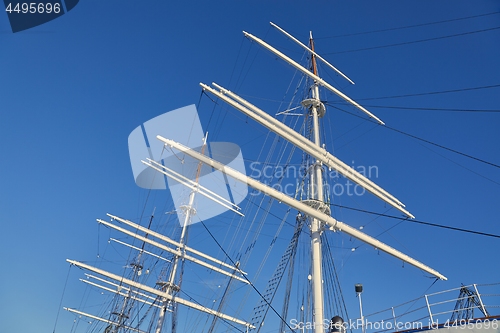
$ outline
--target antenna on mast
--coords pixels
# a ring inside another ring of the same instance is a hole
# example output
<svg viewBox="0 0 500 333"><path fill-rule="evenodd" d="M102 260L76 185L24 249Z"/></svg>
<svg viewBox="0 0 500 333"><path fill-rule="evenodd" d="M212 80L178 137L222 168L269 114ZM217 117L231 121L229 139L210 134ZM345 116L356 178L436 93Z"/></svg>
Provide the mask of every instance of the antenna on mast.
<svg viewBox="0 0 500 333"><path fill-rule="evenodd" d="M312 71L314 75L318 75L317 70L316 58L316 54L314 51L314 43L312 35L312 31L310 31L310 37L309 41L311 49L311 55Z"/></svg>

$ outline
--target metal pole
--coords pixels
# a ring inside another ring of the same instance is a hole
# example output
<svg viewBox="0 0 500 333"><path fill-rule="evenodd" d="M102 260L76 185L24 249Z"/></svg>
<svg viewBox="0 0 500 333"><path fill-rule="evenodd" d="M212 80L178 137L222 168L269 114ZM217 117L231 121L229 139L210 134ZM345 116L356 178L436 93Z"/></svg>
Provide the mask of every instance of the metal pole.
<svg viewBox="0 0 500 333"><path fill-rule="evenodd" d="M363 286L360 284L356 284L355 286L355 290L358 298L359 298L360 313L360 317L362 324L362 332L365 333L366 331L365 323L362 306L362 299L361 294L363 290Z"/></svg>
<svg viewBox="0 0 500 333"><path fill-rule="evenodd" d="M312 218L310 229L311 229L311 244L312 266L313 309L314 329L314 333L324 333L323 291L322 286L323 279L322 270L322 246L321 242L322 222L318 219ZM311 193L314 199L320 202L324 202L323 190L322 165L320 161L316 160L313 171L314 175L311 179L315 180L309 184ZM314 82L312 89L312 98L318 102L311 105L311 111L313 119L313 127L314 143L317 147L321 145L320 139L319 120L319 102L320 104L318 83ZM315 56L313 53L312 60L313 73L317 76L316 61ZM314 46L311 32L310 39L311 48L314 52Z"/></svg>
<svg viewBox="0 0 500 333"><path fill-rule="evenodd" d="M394 325L395 329L397 326L397 322L396 318L395 311L394 307L392 307L392 312L394 323Z"/></svg>
<svg viewBox="0 0 500 333"><path fill-rule="evenodd" d="M487 312L480 295L478 291L477 286L476 284L473 284L474 288L480 304L481 308L481 310L486 317L489 316L488 312Z"/></svg>
<svg viewBox="0 0 500 333"><path fill-rule="evenodd" d="M180 251L182 255L176 255L166 288L165 292L170 295L174 294L176 288L175 283L176 276L179 263L179 259L185 254L185 247L184 247L186 232L191 220L191 216L196 213L193 207L194 201L195 196L198 188L194 188L190 194L189 201L188 205L185 208L185 217L179 242L178 251ZM166 308L170 300L163 298L163 306L162 310L159 315L156 329L155 333L161 333L163 325L165 318ZM196 187L199 183L199 178L201 171L202 164L200 161L198 165L196 177ZM207 133L203 140L203 144L201 154L203 154L206 147L208 133Z"/></svg>
<svg viewBox="0 0 500 333"><path fill-rule="evenodd" d="M430 306L428 299L428 295L425 295L425 298L429 314L431 323L433 325L434 323L432 314Z"/></svg>
<svg viewBox="0 0 500 333"><path fill-rule="evenodd" d="M178 249L183 255L184 251L184 239L186 231L190 221L193 208L194 199L196 192L192 191L190 195L189 202L186 208L186 214L181 234L180 241L180 245ZM180 256L176 255L166 288L165 292L170 295L173 295L174 291L174 287L176 275L179 263ZM157 325L155 333L161 333L163 325L165 318L166 308L170 300L163 298L162 302L163 306L158 317Z"/></svg>

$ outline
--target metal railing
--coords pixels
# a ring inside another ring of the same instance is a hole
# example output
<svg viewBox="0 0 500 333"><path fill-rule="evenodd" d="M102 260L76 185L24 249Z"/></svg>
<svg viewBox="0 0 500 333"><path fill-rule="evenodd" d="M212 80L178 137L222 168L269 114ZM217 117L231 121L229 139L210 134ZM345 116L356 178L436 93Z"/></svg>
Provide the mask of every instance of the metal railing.
<svg viewBox="0 0 500 333"><path fill-rule="evenodd" d="M423 329L430 327L437 327L443 324L457 322L463 320L470 320L478 318L486 318L500 315L500 283L493 284L484 284L480 285L474 284L460 287L425 295L423 296L393 307L364 316L365 320L364 324L368 332L373 333L386 332L413 331Z"/></svg>

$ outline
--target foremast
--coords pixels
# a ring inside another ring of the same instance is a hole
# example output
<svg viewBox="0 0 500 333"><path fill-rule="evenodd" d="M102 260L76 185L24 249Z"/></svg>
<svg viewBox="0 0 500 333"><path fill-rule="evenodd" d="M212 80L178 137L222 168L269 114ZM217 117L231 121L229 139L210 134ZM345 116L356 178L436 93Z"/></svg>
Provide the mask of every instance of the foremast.
<svg viewBox="0 0 500 333"><path fill-rule="evenodd" d="M249 280L244 277L247 273L241 270L238 264L232 265L187 246L188 229L192 218L196 213L194 206L196 194L200 194L241 215L239 207L199 184L202 162L198 164L195 180L186 177L172 170L160 163L149 159L142 162L157 171L175 180L191 189L188 204L182 207L185 212L179 241L173 240L158 232L151 230L151 219L148 227L144 227L138 224L111 214L107 214L111 219L111 223L97 218L98 223L143 242L142 249L115 239L110 239L140 252L133 265L134 271L133 280L78 261L66 259L71 264L94 273L100 276L87 274L88 278L98 281L99 283L83 280L83 282L126 298L120 312L115 314L116 319L107 319L74 309L64 307L67 311L109 324L103 333L117 332L121 329L141 333L147 333L140 329L141 321L133 326L126 322L127 316L122 315L129 306L130 300L137 301L160 309L160 313L156 321L156 328L154 332L160 333L163 329L167 311L175 311L177 305L182 305L230 322L244 326L247 330L254 327L250 323L228 315L196 302L190 301L179 297L180 286L182 279L182 266L186 260L235 280L249 284ZM167 278L163 281L159 280L154 288L138 281L138 277L142 275L141 255L146 254L165 261L171 261L144 249L146 243L157 249L173 255L172 265ZM207 143L207 137L204 137L201 153L202 157ZM175 315L172 320L172 332L176 331ZM128 227L117 226L118 223ZM170 309L170 304L175 309Z"/></svg>
<svg viewBox="0 0 500 333"><path fill-rule="evenodd" d="M188 205L184 206L185 217L177 250L180 253L175 255L173 262L172 268L170 272L168 280L166 282L158 281L157 284L163 292L164 291L167 295L174 296L180 289L180 283L176 284L179 279L177 278L179 267L181 260L185 253L185 243L187 228L190 223L191 218L195 213L193 206L196 191L192 190L189 197L189 201ZM162 297L162 307L158 319L155 333L161 333L165 319L166 313L171 300L166 297ZM175 328L171 331L175 332Z"/></svg>
<svg viewBox="0 0 500 333"><path fill-rule="evenodd" d="M182 264L181 260L185 253L185 245L188 227L191 223L191 219L196 213L194 206L194 200L198 190L200 173L201 173L202 164L200 161L198 165L194 187L191 191L189 196L189 200L187 205L182 206L185 216L183 221L181 235L179 241L179 245L177 249L180 254L175 255L172 268L167 282L158 282L162 290L166 292L168 295L173 296L180 290L180 281L181 277L178 277L179 265ZM165 297L162 300L163 306L159 315L155 333L161 333L165 319L168 306L172 301ZM204 154L207 142L208 133L204 138L201 153ZM172 332L175 332L175 324L173 321L172 326ZM176 321L174 316L172 320ZM173 311L177 311L174 308Z"/></svg>

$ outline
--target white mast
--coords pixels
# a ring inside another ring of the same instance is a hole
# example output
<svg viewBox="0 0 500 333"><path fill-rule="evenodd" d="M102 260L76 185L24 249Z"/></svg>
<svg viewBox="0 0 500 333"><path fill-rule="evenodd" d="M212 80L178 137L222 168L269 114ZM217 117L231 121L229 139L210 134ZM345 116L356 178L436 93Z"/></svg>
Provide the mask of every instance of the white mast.
<svg viewBox="0 0 500 333"><path fill-rule="evenodd" d="M326 111L324 104L320 101L319 86L326 88L365 113L380 124L384 124L379 118L318 76L316 59L321 60L343 77L353 83L349 78L322 58L315 52L312 31L310 35L310 47L306 46L275 24L270 24L309 52L311 56L311 69L304 67L262 40L244 31L244 35L282 59L313 80L311 88L311 98L304 100L301 104L308 109L308 116L312 117L311 127L312 139L308 139L230 91L214 83L213 85L218 91L200 82L204 90L208 91L251 118L255 120L305 152L313 163L310 169L308 188L308 196L306 200L298 201L277 190L271 188L211 159L207 158L172 141L159 136L157 137L167 145L175 148L225 173L306 214L310 220L311 242L311 274L310 279L312 283L313 329L314 333L324 333L324 313L321 234L326 225L332 231L342 231L358 239L436 276L446 281L446 277L433 269L350 226L331 217L329 204L325 203L323 184L323 165L336 170L348 179L361 186L365 189L411 218L415 217L405 209L403 203L386 191L362 175L358 173L328 152L321 144L319 122L319 118L323 117Z"/></svg>
<svg viewBox="0 0 500 333"><path fill-rule="evenodd" d="M311 221L310 227L311 235L311 268L313 296L313 324L315 333L324 333L323 324L324 315L323 310L323 292L322 283L323 279L322 268L322 251L321 236L323 225L319 219L309 217ZM312 93L312 99L310 105L310 111L313 118L313 127L314 145L321 147L319 123L319 118L324 115L324 107L321 102L319 96L319 91L318 82L315 81L311 89ZM309 184L309 191L312 195L312 199L316 200L320 205L324 205L323 181L322 172L322 165L320 161L316 159L311 176L311 180ZM311 56L312 72L317 77L317 69L315 55L314 53ZM310 36L310 48L314 52L314 44L311 31Z"/></svg>
<svg viewBox="0 0 500 333"><path fill-rule="evenodd" d="M192 215L196 215L196 211L193 206L195 196L197 191L195 187L190 193L188 205L182 207L185 212L185 217L179 242L179 246L177 250L182 253L175 256L172 268L168 281L161 287L168 295L172 296L179 291L180 287L175 284L180 259L185 255L185 240L187 228L190 223ZM171 301L165 297L162 300L163 308L159 315L155 333L161 333L168 305ZM196 183L198 183L202 165L200 161L198 166L196 178ZM203 154L206 147L206 142L207 136L204 137L201 153Z"/></svg>

